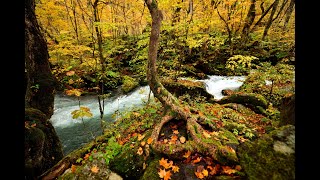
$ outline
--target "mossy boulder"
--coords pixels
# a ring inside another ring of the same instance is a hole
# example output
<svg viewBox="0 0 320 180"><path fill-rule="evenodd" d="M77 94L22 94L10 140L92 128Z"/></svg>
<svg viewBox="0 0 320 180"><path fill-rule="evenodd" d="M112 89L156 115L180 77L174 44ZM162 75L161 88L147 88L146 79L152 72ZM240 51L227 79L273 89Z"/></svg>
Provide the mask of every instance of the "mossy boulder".
<svg viewBox="0 0 320 180"><path fill-rule="evenodd" d="M232 94L229 96L224 97L220 100L216 102L220 103L218 104L234 103L242 104L248 107L254 111L254 112L263 114L266 108L267 110L268 106L268 101L262 95L254 93L245 93L239 92L241 93L236 93Z"/></svg>
<svg viewBox="0 0 320 180"><path fill-rule="evenodd" d="M202 96L207 98L208 99L213 99L214 97L213 95L209 94L206 90L205 85L203 82L199 81L193 81L185 79L178 79L176 80L168 78L165 78L161 79L161 82L166 89L173 94L178 97L183 95L188 94L193 97L196 95Z"/></svg>
<svg viewBox="0 0 320 180"><path fill-rule="evenodd" d="M31 108L27 108L25 111L25 175L27 179L33 179L40 175L44 172L50 168L63 158L63 154L62 147L61 143L56 133L54 128L44 113L37 109Z"/></svg>
<svg viewBox="0 0 320 180"><path fill-rule="evenodd" d="M282 180L295 179L295 126L291 125L287 125L280 128L262 136L262 137L254 141L248 141L240 145L237 152L240 162L241 167L242 167L247 175L248 179L257 180Z"/></svg>

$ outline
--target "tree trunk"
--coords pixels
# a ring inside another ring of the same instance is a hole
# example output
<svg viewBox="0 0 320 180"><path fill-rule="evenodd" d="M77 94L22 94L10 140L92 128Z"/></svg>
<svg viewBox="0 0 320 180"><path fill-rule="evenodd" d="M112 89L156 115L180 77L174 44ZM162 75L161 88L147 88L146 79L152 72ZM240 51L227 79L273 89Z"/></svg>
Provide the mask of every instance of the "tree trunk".
<svg viewBox="0 0 320 180"><path fill-rule="evenodd" d="M290 19L292 13L294 9L295 1L296 0L291 0L287 11L285 21L283 26L283 30L285 30Z"/></svg>
<svg viewBox="0 0 320 180"><path fill-rule="evenodd" d="M251 0L251 4L247 15L246 17L244 26L242 30L242 35L243 43L246 43L248 39L249 30L254 21L256 15L255 12L255 6L256 0Z"/></svg>
<svg viewBox="0 0 320 180"><path fill-rule="evenodd" d="M225 163L227 161L219 161L222 159L227 159L231 162L238 161L236 154L223 146L219 146L215 144L206 143L202 141L204 129L202 128L200 124L204 124L208 125L204 119L196 115L191 114L190 107L181 105L175 96L173 96L161 83L158 78L156 65L158 44L159 44L159 39L161 23L163 16L161 10L159 10L156 0L145 0L145 4L146 3L152 18L152 23L150 39L149 44L148 61L147 76L149 86L154 95L162 104L166 109L169 109L162 119L160 123L156 125L153 131L151 136L153 140L151 146L155 151L179 158L182 158L182 153L191 147L192 151L196 151L202 153L211 155L214 159L221 163ZM186 121L186 127L187 131L192 139L187 142L183 144L177 145L163 144L158 141L160 131L163 125L174 119L174 118L178 118L182 120ZM209 126L212 128L217 128L214 126ZM175 150L169 150L173 148Z"/></svg>
<svg viewBox="0 0 320 180"><path fill-rule="evenodd" d="M274 15L277 9L279 2L279 0L275 0L273 5L271 13L266 25L262 38L263 41L267 35L268 31L271 26L274 19L273 18Z"/></svg>
<svg viewBox="0 0 320 180"><path fill-rule="evenodd" d="M52 75L49 63L49 54L48 54L46 41L41 33L35 14L35 5L34 0L26 0L25 3L25 67L27 84L25 98L25 106L35 108L40 110L45 113L48 118L52 116L53 112L55 87L56 81L53 75Z"/></svg>

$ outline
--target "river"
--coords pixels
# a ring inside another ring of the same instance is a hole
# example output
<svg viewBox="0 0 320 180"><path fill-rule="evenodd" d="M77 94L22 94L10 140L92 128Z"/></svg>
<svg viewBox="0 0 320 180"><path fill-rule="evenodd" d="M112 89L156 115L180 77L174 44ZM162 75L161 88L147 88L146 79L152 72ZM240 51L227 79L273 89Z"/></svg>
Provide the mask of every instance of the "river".
<svg viewBox="0 0 320 180"><path fill-rule="evenodd" d="M50 120L56 131L63 145L63 150L65 155L87 143L92 140L92 136L89 132L91 131L94 136L101 135L102 133L99 108L99 104L96 96L90 95L77 98L78 97L72 97L61 94L56 94L54 105L54 113ZM111 97L105 100L104 120L111 121L115 121L118 116L111 116L114 114L120 114L133 108L143 106L147 100L150 91L149 86L143 86L138 88L130 94ZM211 75L208 79L202 80L196 80L205 82L207 92L213 95L217 100L225 97L220 93L224 89L230 89L235 90L240 87L245 79L245 76L219 76ZM79 109L79 101L80 99L80 105L90 108L93 117L90 118L84 117L84 125L80 119L72 119L72 111ZM151 99L153 96L151 92Z"/></svg>

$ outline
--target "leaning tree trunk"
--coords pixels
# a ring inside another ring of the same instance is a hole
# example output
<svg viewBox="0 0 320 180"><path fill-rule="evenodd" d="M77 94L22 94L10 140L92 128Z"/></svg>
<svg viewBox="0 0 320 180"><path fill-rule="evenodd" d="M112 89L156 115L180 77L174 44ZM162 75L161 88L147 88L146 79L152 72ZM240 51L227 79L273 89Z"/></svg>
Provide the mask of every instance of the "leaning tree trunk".
<svg viewBox="0 0 320 180"><path fill-rule="evenodd" d="M49 59L49 54L48 54L46 41L42 35L34 12L35 9L34 0L26 0L25 3L25 61L26 83L25 106L35 108L40 110L45 113L47 117L51 117L53 113L54 99L54 94L55 79L51 71L48 59Z"/></svg>
<svg viewBox="0 0 320 180"><path fill-rule="evenodd" d="M191 107L184 106L162 85L158 78L157 73L156 63L157 57L157 52L159 41L161 22L163 18L162 12L158 8L156 0L145 0L145 4L146 3L152 18L152 26L149 44L148 61L147 77L149 86L152 91L154 95L162 104L166 108L170 109L164 116L159 124L157 124L153 131L151 136L153 140L151 145L154 150L162 153L176 157L182 157L182 153L188 150L196 151L202 153L206 153L212 156L216 160L220 162L220 159L226 159L234 161L238 161L235 152L229 151L229 149L223 146L219 146L214 144L209 144L202 141L204 129L202 128L201 124L205 124L205 118L194 115L190 112ZM177 118L186 121L186 127L192 139L187 142L183 144L175 145L163 144L158 141L160 131L162 126L175 118ZM212 129L217 127L211 126ZM170 148L170 146L174 149Z"/></svg>

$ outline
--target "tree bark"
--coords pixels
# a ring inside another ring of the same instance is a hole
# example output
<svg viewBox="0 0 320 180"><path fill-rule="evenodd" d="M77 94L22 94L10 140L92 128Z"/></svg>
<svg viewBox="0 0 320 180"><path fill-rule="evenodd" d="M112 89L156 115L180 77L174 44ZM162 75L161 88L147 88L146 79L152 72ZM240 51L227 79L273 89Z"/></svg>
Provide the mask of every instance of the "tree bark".
<svg viewBox="0 0 320 180"><path fill-rule="evenodd" d="M262 38L263 41L267 35L268 31L271 26L274 19L273 18L274 15L277 9L279 2L279 0L275 0L273 5L271 13L266 25Z"/></svg>
<svg viewBox="0 0 320 180"><path fill-rule="evenodd" d="M47 45L46 41L44 37L41 33L35 14L35 4L34 0L26 0L25 3L25 68L27 84L26 88L25 101L25 106L35 108L40 110L45 113L48 118L52 116L53 112L55 88L56 81L51 71L49 63L49 57Z"/></svg>
<svg viewBox="0 0 320 180"><path fill-rule="evenodd" d="M290 19L292 13L294 9L295 1L296 0L291 0L287 11L285 21L283 27L284 31L285 30Z"/></svg>
<svg viewBox="0 0 320 180"><path fill-rule="evenodd" d="M251 0L251 4L247 15L246 17L244 26L242 30L242 38L244 43L246 43L248 38L249 30L254 21L256 15L255 12L255 6L256 0Z"/></svg>

